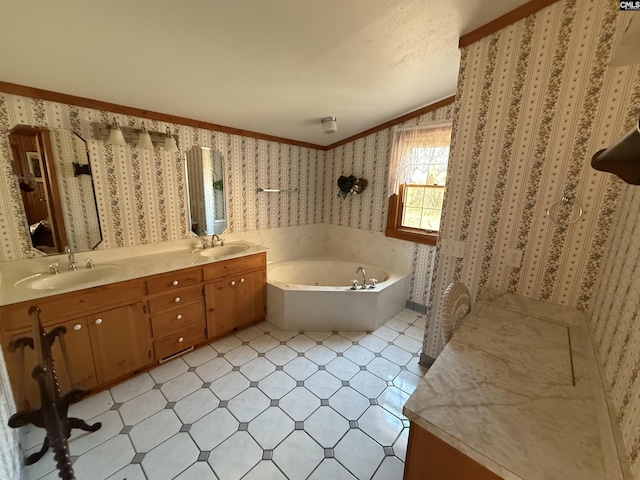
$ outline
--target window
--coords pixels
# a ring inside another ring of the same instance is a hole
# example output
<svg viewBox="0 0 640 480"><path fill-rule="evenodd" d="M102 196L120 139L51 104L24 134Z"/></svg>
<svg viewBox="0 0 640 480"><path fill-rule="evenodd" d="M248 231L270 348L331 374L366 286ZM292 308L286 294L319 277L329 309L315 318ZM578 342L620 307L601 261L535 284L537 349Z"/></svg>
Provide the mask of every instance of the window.
<svg viewBox="0 0 640 480"><path fill-rule="evenodd" d="M394 151L390 170L389 191L393 193L390 197L386 234L387 236L435 245L440 223L450 146L451 125L435 125L424 127L396 130L394 138Z"/></svg>

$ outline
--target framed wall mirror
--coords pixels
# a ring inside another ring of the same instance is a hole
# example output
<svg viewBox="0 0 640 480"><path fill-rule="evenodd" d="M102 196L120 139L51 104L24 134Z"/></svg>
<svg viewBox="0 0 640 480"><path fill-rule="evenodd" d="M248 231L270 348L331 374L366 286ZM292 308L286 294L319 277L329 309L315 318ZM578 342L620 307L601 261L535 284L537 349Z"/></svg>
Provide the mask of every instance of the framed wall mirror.
<svg viewBox="0 0 640 480"><path fill-rule="evenodd" d="M227 227L226 211L226 201L224 187L224 157L216 150L211 148L194 146L186 152L185 157L187 178L190 220L190 230L199 235L221 234Z"/></svg>
<svg viewBox="0 0 640 480"><path fill-rule="evenodd" d="M11 150L11 165L17 180L25 215L24 236L31 239L32 247L43 254L56 254L64 252L65 246L69 246L74 251L84 251L93 249L102 241L102 233L98 216L95 193L86 142L83 138L71 131L62 129L49 129L20 125L13 128L9 134L9 142Z"/></svg>

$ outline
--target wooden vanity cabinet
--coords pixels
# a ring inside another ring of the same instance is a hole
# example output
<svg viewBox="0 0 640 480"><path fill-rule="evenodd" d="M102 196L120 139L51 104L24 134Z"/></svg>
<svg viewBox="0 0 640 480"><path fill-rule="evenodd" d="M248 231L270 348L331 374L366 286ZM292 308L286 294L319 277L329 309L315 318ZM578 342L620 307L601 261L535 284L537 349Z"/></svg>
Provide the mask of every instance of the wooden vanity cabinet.
<svg viewBox="0 0 640 480"><path fill-rule="evenodd" d="M207 340L202 280L202 268L191 268L152 277L147 280L148 299L151 316L151 323L153 335L153 341L156 359L160 360L181 352Z"/></svg>
<svg viewBox="0 0 640 480"><path fill-rule="evenodd" d="M246 257L219 262L204 267L204 280L224 277L214 282L205 284L205 289L207 328L209 338L217 337L234 331L244 326L263 320L266 313L266 254L262 253Z"/></svg>

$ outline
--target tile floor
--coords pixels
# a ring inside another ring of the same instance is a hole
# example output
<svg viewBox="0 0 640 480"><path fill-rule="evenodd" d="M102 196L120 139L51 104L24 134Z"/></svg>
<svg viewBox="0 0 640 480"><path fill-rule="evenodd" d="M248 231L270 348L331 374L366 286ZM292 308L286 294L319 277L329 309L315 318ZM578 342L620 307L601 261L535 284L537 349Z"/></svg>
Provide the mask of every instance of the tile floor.
<svg viewBox="0 0 640 480"><path fill-rule="evenodd" d="M374 332L284 332L265 322L238 332L71 406L70 415L102 423L102 428L93 434L74 430L69 444L78 480L151 480L176 479L184 480L355 479L393 480L402 478L409 423L400 411L426 370L417 364L424 328L424 317L405 309ZM26 471L26 478L52 480L58 478L51 452ZM22 439L27 454L37 451L44 431L35 427L25 427Z"/></svg>

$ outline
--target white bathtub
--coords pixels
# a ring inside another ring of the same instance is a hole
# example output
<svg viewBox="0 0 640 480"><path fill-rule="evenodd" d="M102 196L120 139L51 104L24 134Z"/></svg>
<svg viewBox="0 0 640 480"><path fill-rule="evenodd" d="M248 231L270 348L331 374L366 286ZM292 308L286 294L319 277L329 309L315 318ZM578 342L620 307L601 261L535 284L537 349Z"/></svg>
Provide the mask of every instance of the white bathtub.
<svg viewBox="0 0 640 480"><path fill-rule="evenodd" d="M372 264L340 259L326 254L317 254L289 261L269 264L267 274L267 320L281 329L291 331L371 331L376 329L405 307L408 285L408 274L400 274ZM351 290L352 280L357 279L362 285L362 273L355 273L358 266L364 267L368 284L371 278L376 278L379 282L375 289L359 290Z"/></svg>

